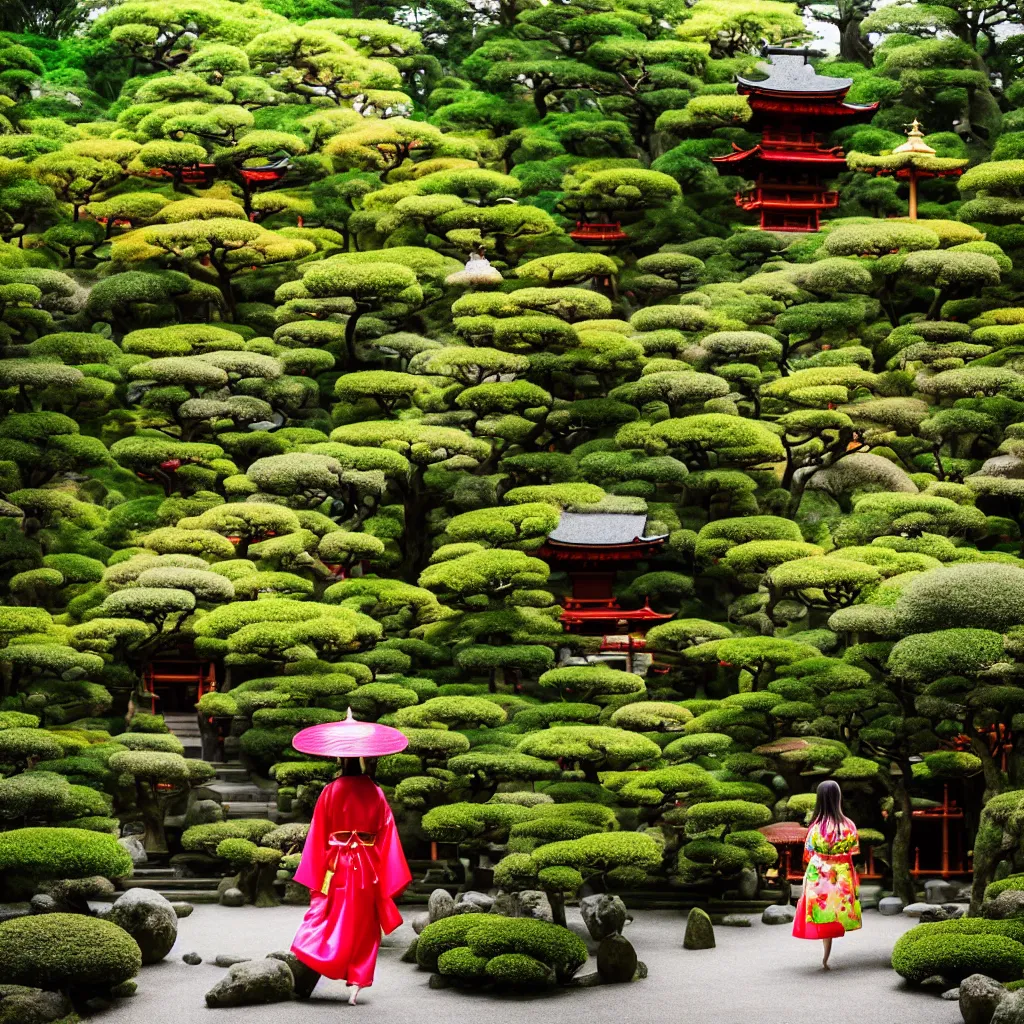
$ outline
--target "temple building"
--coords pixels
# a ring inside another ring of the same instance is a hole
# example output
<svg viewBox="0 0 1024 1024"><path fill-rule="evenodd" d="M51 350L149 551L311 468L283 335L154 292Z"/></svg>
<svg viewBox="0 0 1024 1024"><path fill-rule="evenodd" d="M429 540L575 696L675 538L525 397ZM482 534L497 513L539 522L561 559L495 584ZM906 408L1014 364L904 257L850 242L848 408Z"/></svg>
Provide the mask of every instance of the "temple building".
<svg viewBox="0 0 1024 1024"><path fill-rule="evenodd" d="M611 637L625 637L630 647L635 643L628 638L674 616L653 611L648 599L641 608L627 609L622 607L613 594L618 571L635 569L637 563L656 556L665 543L667 535L646 536L647 514L581 513L562 512L560 522L536 554L555 570L567 572L571 583L571 596L565 599L561 621L568 632L606 636L605 649L616 649L616 642Z"/></svg>
<svg viewBox="0 0 1024 1024"><path fill-rule="evenodd" d="M825 145L823 138L841 126L870 120L879 104L850 104L844 99L854 80L819 75L807 60L815 51L766 47L767 64L760 66L767 76L763 81L737 77L739 94L748 96L752 112L751 127L762 132L759 144L744 150L734 144L734 153L712 158L721 175L740 175L754 183L753 189L736 193L735 204L745 210L760 211L760 229L772 231L813 232L819 230L822 211L837 208L840 193L826 189L825 182L847 169L842 147Z"/></svg>

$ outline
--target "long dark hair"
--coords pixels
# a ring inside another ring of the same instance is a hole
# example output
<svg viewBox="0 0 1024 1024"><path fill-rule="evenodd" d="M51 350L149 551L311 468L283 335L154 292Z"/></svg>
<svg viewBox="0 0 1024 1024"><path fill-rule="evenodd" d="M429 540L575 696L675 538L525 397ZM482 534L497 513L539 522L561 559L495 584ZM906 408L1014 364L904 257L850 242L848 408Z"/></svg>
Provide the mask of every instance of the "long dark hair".
<svg viewBox="0 0 1024 1024"><path fill-rule="evenodd" d="M825 780L819 784L816 793L816 804L810 827L817 825L823 830L840 831L845 824L853 827L853 823L844 813L842 807L842 794L839 784L833 780Z"/></svg>

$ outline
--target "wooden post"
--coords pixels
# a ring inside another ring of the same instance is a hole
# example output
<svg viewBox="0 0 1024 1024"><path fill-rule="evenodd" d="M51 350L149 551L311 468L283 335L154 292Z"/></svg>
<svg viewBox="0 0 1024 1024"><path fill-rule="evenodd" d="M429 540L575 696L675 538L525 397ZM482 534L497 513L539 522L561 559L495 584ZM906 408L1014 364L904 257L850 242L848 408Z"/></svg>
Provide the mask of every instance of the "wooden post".
<svg viewBox="0 0 1024 1024"><path fill-rule="evenodd" d="M948 788L948 783L944 787L942 832L942 873L943 877L949 877L949 848L950 810Z"/></svg>
<svg viewBox="0 0 1024 1024"><path fill-rule="evenodd" d="M915 168L911 167L909 169L909 220L914 221L918 220L917 211L917 174Z"/></svg>

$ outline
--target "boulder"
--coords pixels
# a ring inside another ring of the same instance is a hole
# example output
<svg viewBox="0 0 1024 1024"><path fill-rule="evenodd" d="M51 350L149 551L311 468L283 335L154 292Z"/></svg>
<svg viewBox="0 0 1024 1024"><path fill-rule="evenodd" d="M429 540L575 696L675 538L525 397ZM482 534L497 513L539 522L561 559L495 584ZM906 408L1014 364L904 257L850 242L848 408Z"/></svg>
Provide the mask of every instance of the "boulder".
<svg viewBox="0 0 1024 1024"><path fill-rule="evenodd" d="M439 888L431 893L428 899L428 907L427 914L430 923L452 916L455 911L455 900L447 890Z"/></svg>
<svg viewBox="0 0 1024 1024"><path fill-rule="evenodd" d="M293 953L289 950L271 952L266 958L281 961L287 965L292 974L294 982L294 996L299 999L308 999L321 977L320 973L305 964Z"/></svg>
<svg viewBox="0 0 1024 1024"><path fill-rule="evenodd" d="M963 980L959 987L959 1006L965 1024L989 1024L998 1006L1008 995L1003 985L993 979L981 974L974 974Z"/></svg>
<svg viewBox="0 0 1024 1024"><path fill-rule="evenodd" d="M760 879L758 873L754 868L746 867L741 870L738 879L737 886L739 897L745 900L751 900L757 897L760 886Z"/></svg>
<svg viewBox="0 0 1024 1024"><path fill-rule="evenodd" d="M878 903L878 912L884 916L894 916L899 915L902 911L904 906L903 902L900 898L893 896L888 896L880 899Z"/></svg>
<svg viewBox="0 0 1024 1024"><path fill-rule="evenodd" d="M424 928L430 923L427 914L420 914L411 919L411 926L416 935L421 934Z"/></svg>
<svg viewBox="0 0 1024 1024"><path fill-rule="evenodd" d="M401 963L408 963L412 964L417 963L417 958L416 953L419 941L418 937L412 941L403 953L400 959Z"/></svg>
<svg viewBox="0 0 1024 1024"><path fill-rule="evenodd" d="M687 924L683 945L684 949L691 950L711 949L715 947L715 941L713 927L711 920L707 913L699 908L694 908L688 913Z"/></svg>
<svg viewBox="0 0 1024 1024"><path fill-rule="evenodd" d="M580 901L580 912L584 923L593 939L599 941L616 934L620 934L628 920L632 920L622 899L617 895L603 893L583 897Z"/></svg>
<svg viewBox="0 0 1024 1024"><path fill-rule="evenodd" d="M219 954L215 957L214 964L219 967L229 968L237 964L251 962L252 958L239 956L228 954Z"/></svg>
<svg viewBox="0 0 1024 1024"><path fill-rule="evenodd" d="M750 917L742 914L728 914L723 917L719 923L723 926L728 927L752 927L752 921Z"/></svg>
<svg viewBox="0 0 1024 1024"><path fill-rule="evenodd" d="M933 905L939 905L952 901L956 896L960 888L959 884L940 879L925 881L926 902Z"/></svg>
<svg viewBox="0 0 1024 1024"><path fill-rule="evenodd" d="M194 911L194 906L190 903L182 901L171 901L170 904L174 911L178 919L188 918Z"/></svg>
<svg viewBox="0 0 1024 1024"><path fill-rule="evenodd" d="M513 917L517 916L518 905L514 893L500 892L496 895L490 911L491 914L508 917Z"/></svg>
<svg viewBox="0 0 1024 1024"><path fill-rule="evenodd" d="M993 899L986 901L983 908L983 916L992 919L1006 919L1024 916L1024 891L1016 890L1005 890Z"/></svg>
<svg viewBox="0 0 1024 1024"><path fill-rule="evenodd" d="M141 951L143 965L159 962L169 953L177 938L178 918L174 909L166 898L159 893L148 889L134 888L128 890L115 901L108 919L125 930L135 939Z"/></svg>
<svg viewBox="0 0 1024 1024"><path fill-rule="evenodd" d="M48 895L40 893L33 896L30 901L31 914L40 914L56 912L59 908L56 900L52 897Z"/></svg>
<svg viewBox="0 0 1024 1024"><path fill-rule="evenodd" d="M862 909L876 909L881 898L882 886L875 884L864 884L860 886L860 900Z"/></svg>
<svg viewBox="0 0 1024 1024"><path fill-rule="evenodd" d="M453 907L453 914L476 913L488 913L492 908L494 901L494 897L478 891L469 890L460 894Z"/></svg>
<svg viewBox="0 0 1024 1024"><path fill-rule="evenodd" d="M145 865L148 861L148 856L143 842L139 836L133 835L130 835L119 838L118 843L128 852L131 857L133 866L138 867Z"/></svg>
<svg viewBox="0 0 1024 1024"><path fill-rule="evenodd" d="M1017 991L1007 994L999 1003L992 1016L990 1024L1024 1024L1024 991Z"/></svg>
<svg viewBox="0 0 1024 1024"><path fill-rule="evenodd" d="M1024 459L1012 454L992 456L984 462L977 475L982 476L993 476L1011 479L1024 479Z"/></svg>
<svg viewBox="0 0 1024 1024"><path fill-rule="evenodd" d="M921 912L919 919L921 923L932 923L951 919L951 915L941 906L933 906Z"/></svg>
<svg viewBox="0 0 1024 1024"><path fill-rule="evenodd" d="M220 894L219 901L220 905L227 907L240 907L245 905L245 897L241 890L233 886L226 889Z"/></svg>
<svg viewBox="0 0 1024 1024"><path fill-rule="evenodd" d="M190 806L182 824L186 828L196 825L217 823L224 820L224 810L222 805L217 801L210 799L203 799L196 801Z"/></svg>
<svg viewBox="0 0 1024 1024"><path fill-rule="evenodd" d="M547 894L540 890L524 890L516 894L515 904L517 909L516 916L549 922L553 922L553 913Z"/></svg>
<svg viewBox="0 0 1024 1024"><path fill-rule="evenodd" d="M185 964L194 966L199 965L203 962L201 956L194 951L183 954L182 960Z"/></svg>
<svg viewBox="0 0 1024 1024"><path fill-rule="evenodd" d="M768 907L763 911L761 919L763 924L770 925L782 925L792 923L795 918L795 910L792 906L786 905L773 905Z"/></svg>
<svg viewBox="0 0 1024 1024"><path fill-rule="evenodd" d="M904 916L913 917L919 917L924 912L929 909L930 904L923 902L916 902L903 907L902 912Z"/></svg>
<svg viewBox="0 0 1024 1024"><path fill-rule="evenodd" d="M597 972L604 983L617 984L632 981L637 970L638 960L635 950L631 943L622 936L615 934L602 939L597 952Z"/></svg>
<svg viewBox="0 0 1024 1024"><path fill-rule="evenodd" d="M72 1011L71 1001L62 994L34 988L15 986L0 986L0 1024L51 1024L67 1017Z"/></svg>
<svg viewBox="0 0 1024 1024"><path fill-rule="evenodd" d="M959 987L954 987L942 992L940 998L946 1001L959 1001Z"/></svg>
<svg viewBox="0 0 1024 1024"><path fill-rule="evenodd" d="M237 963L230 967L227 974L204 997L209 1008L233 1007L274 1003L291 999L295 987L292 973L286 963L276 959L267 959Z"/></svg>

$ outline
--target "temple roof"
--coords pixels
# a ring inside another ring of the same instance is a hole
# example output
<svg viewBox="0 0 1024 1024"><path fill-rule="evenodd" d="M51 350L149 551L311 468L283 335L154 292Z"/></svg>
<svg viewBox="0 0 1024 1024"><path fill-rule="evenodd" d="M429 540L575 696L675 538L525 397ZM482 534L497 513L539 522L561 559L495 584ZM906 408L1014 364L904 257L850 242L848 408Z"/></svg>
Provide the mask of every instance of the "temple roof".
<svg viewBox="0 0 1024 1024"><path fill-rule="evenodd" d="M552 542L580 546L608 546L630 544L639 541L661 540L664 535L654 537L644 537L647 521L647 514L591 513L575 513L563 511L558 525L547 538Z"/></svg>
<svg viewBox="0 0 1024 1024"><path fill-rule="evenodd" d="M841 166L846 166L846 161L841 152L816 150L792 150L764 148L760 143L747 150L737 150L732 153L719 157L712 157L711 161L717 164L742 164L748 161L758 161L772 163L798 163Z"/></svg>
<svg viewBox="0 0 1024 1024"><path fill-rule="evenodd" d="M777 93L818 95L844 93L853 85L853 80L819 76L815 70L802 56L771 54L767 63L759 65L758 70L764 70L768 77L759 81L736 76L738 83L747 89Z"/></svg>

